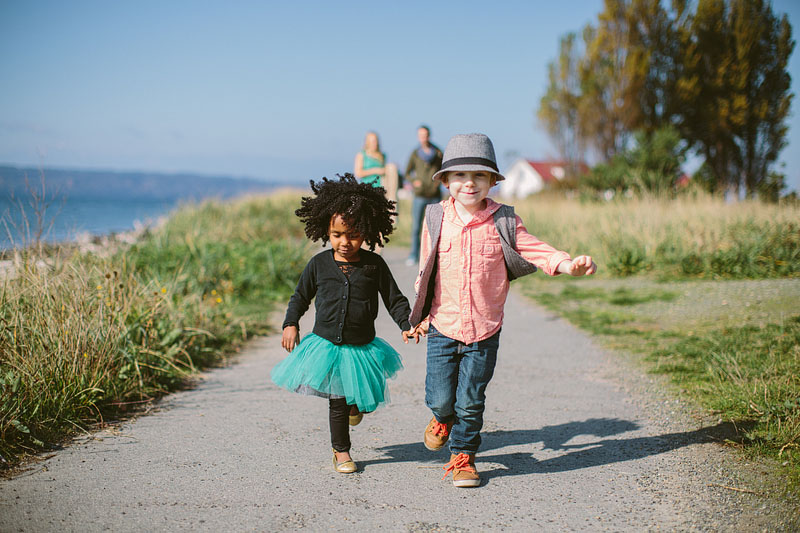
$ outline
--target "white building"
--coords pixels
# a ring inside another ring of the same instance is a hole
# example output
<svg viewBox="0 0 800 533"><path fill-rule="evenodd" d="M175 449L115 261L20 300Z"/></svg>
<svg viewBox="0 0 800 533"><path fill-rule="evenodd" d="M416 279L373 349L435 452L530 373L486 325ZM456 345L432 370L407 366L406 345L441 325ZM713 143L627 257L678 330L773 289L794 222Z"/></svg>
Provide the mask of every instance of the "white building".
<svg viewBox="0 0 800 533"><path fill-rule="evenodd" d="M499 184L499 191L501 196L507 198L522 198L539 192L549 185L563 180L566 175L567 163L563 162L550 162L534 161L521 158L514 162L504 174L506 179ZM581 163L577 166L582 173L588 172L588 168L585 164Z"/></svg>

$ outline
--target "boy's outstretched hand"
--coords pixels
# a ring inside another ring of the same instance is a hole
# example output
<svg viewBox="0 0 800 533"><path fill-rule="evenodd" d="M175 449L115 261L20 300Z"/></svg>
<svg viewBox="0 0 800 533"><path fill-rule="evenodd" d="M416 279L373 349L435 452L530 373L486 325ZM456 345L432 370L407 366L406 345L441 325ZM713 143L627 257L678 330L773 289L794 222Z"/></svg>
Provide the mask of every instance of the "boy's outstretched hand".
<svg viewBox="0 0 800 533"><path fill-rule="evenodd" d="M296 346L299 342L299 332L297 326L286 326L283 330L281 345L287 352L291 352Z"/></svg>
<svg viewBox="0 0 800 533"><path fill-rule="evenodd" d="M573 259L565 272L572 276L581 276L594 274L597 270L597 266L592 260L591 256L581 255Z"/></svg>

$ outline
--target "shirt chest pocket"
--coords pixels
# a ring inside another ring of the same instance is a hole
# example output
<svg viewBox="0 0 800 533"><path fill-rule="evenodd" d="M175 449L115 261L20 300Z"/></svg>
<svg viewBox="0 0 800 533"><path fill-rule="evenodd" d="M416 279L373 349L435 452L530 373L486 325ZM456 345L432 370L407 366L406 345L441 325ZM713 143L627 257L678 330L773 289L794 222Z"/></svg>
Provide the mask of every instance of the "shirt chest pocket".
<svg viewBox="0 0 800 533"><path fill-rule="evenodd" d="M438 268L443 270L449 268L452 260L452 244L450 240L441 239L439 245L437 258Z"/></svg>
<svg viewBox="0 0 800 533"><path fill-rule="evenodd" d="M492 272L497 270L500 271L505 272L503 255L501 245L497 244L482 244L479 249L479 254L477 254L478 268L481 272Z"/></svg>

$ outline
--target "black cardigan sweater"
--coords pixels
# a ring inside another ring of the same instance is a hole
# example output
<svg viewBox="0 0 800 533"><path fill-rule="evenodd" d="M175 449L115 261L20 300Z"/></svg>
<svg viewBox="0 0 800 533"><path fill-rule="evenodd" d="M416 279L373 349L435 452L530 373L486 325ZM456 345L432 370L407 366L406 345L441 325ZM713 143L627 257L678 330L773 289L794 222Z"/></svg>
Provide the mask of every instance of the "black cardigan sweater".
<svg viewBox="0 0 800 533"><path fill-rule="evenodd" d="M335 262L331 248L314 256L305 267L294 293L289 302L283 326L297 326L302 315L308 310L311 300L315 300L316 315L313 332L335 344L347 344L362 345L371 342L375 336L374 323L378 314L378 294L379 292L390 315L402 330L409 330L411 326L409 321L410 309L409 303L398 287L388 267L382 257L367 250L359 250L361 268L355 268L348 279Z"/></svg>

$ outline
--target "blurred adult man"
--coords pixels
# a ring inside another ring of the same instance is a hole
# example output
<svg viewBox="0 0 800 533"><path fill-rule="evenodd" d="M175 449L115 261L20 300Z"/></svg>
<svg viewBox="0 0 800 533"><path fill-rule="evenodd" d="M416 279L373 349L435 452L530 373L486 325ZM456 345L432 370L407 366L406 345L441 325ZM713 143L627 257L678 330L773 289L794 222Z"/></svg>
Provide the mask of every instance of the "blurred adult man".
<svg viewBox="0 0 800 533"><path fill-rule="evenodd" d="M442 162L442 151L430 142L430 128L425 125L421 125L416 132L420 145L411 153L405 173L405 179L411 183L414 196L412 206L411 249L406 264L411 265L418 263L420 250L420 234L425 211L427 205L439 202L441 198L440 181L431 179L433 175L440 170Z"/></svg>

